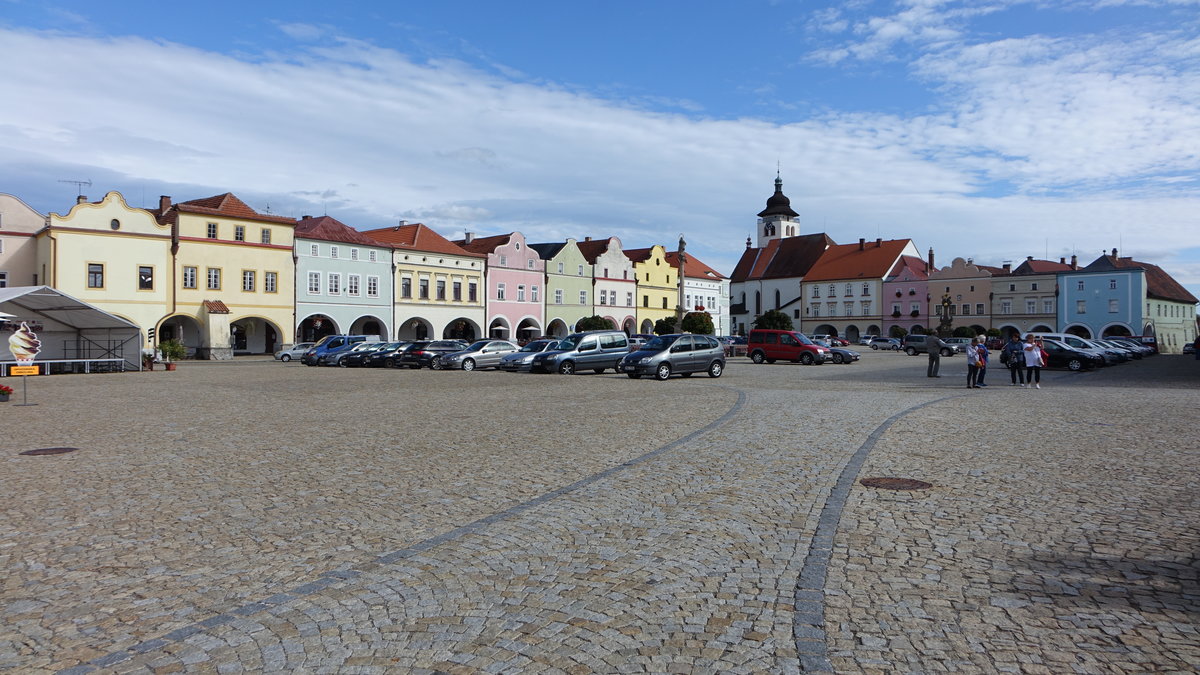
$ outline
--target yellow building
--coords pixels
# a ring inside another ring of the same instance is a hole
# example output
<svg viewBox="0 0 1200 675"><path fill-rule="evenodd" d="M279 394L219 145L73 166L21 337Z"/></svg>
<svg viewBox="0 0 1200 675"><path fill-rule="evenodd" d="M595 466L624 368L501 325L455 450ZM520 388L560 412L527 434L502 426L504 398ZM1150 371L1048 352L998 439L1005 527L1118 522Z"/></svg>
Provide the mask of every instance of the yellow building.
<svg viewBox="0 0 1200 675"><path fill-rule="evenodd" d="M138 347L149 345L146 339L148 329L154 328L163 317L168 300L171 281L171 227L159 223L150 211L129 206L121 194L113 191L97 202L89 202L82 196L65 216L50 212L47 227L37 232L36 275L41 282L135 324L141 328L143 344Z"/></svg>
<svg viewBox="0 0 1200 675"><path fill-rule="evenodd" d="M662 319L675 317L678 298L678 285L677 270L668 263L665 248L659 244L648 248L624 250L625 255L632 261L637 280L636 303L636 316L639 333L652 333L655 322Z"/></svg>
<svg viewBox="0 0 1200 675"><path fill-rule="evenodd" d="M235 352L270 353L290 340L294 323L294 275L293 242L295 222L293 218L258 213L231 193L173 204L168 196L161 197L158 209L153 211L159 223L172 228L172 277L166 314L159 324L158 339L179 339L199 358L227 359Z"/></svg>

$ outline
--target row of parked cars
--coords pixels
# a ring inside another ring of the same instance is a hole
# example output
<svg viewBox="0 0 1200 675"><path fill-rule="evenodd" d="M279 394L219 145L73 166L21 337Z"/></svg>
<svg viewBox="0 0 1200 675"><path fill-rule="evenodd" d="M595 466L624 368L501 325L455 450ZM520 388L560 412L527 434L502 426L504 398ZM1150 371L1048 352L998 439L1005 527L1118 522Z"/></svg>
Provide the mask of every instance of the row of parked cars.
<svg viewBox="0 0 1200 675"><path fill-rule="evenodd" d="M571 374L582 371L601 373L611 369L635 379L648 375L662 381L676 374L686 377L698 372L706 372L712 378L720 377L726 365L726 345L715 337L689 334L631 337L620 331L579 332L562 338L540 338L521 346L503 339L485 339L470 343L459 340L439 340L386 342L368 341L368 335L329 335L316 343L299 345L276 353L276 358L285 361L297 358L307 366L319 366L453 369L470 371L489 368L514 372L537 372Z"/></svg>

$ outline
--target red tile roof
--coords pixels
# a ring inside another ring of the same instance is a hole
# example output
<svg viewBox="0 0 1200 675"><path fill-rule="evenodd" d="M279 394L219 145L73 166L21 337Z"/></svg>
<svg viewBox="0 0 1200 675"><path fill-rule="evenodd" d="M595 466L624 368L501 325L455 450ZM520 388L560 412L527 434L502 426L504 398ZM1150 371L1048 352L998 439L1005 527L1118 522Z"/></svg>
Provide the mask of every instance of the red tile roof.
<svg viewBox="0 0 1200 675"><path fill-rule="evenodd" d="M918 257L910 256L901 256L888 275L889 279L900 276L905 269L911 271L915 280L924 280L928 278L928 266L926 261Z"/></svg>
<svg viewBox="0 0 1200 675"><path fill-rule="evenodd" d="M743 253L731 276L731 280L735 282L763 279L803 277L808 274L812 266L828 247L835 245L834 241L822 233L771 240L764 248L748 248Z"/></svg>
<svg viewBox="0 0 1200 675"><path fill-rule="evenodd" d="M489 237L475 238L468 244L465 239L459 240L454 240L452 243L469 252L486 255L494 252L496 248L509 243L512 236L512 232L507 234L495 235Z"/></svg>
<svg viewBox="0 0 1200 675"><path fill-rule="evenodd" d="M161 224L176 223L178 213L190 213L285 224L293 224L297 221L293 218L259 213L231 193L225 193L220 195L177 203L169 206L164 214L160 209L150 209Z"/></svg>
<svg viewBox="0 0 1200 675"><path fill-rule="evenodd" d="M373 239L329 216L307 217L296 222L295 236L310 239L357 244L369 246L386 246L379 241Z"/></svg>
<svg viewBox="0 0 1200 675"><path fill-rule="evenodd" d="M213 301L205 300L203 303L206 309L209 314L229 314L230 310L222 301L218 300Z"/></svg>
<svg viewBox="0 0 1200 675"><path fill-rule="evenodd" d="M652 247L646 247L648 248L628 249L624 249L623 252L632 262L637 263L644 262L650 258Z"/></svg>
<svg viewBox="0 0 1200 675"><path fill-rule="evenodd" d="M595 264L597 258L605 253L608 249L612 238L604 238L578 241L577 244L582 254L591 264Z"/></svg>
<svg viewBox="0 0 1200 675"><path fill-rule="evenodd" d="M692 254L688 253L685 268L685 277L690 278L717 280L725 279L725 277L709 266L701 261ZM674 251L666 252L665 258L668 264L677 269L678 267L678 252Z"/></svg>
<svg viewBox="0 0 1200 675"><path fill-rule="evenodd" d="M1010 272L1013 275L1023 275L1050 274L1062 271L1068 271L1072 269L1070 265L1054 261L1037 259L1027 259Z"/></svg>
<svg viewBox="0 0 1200 675"><path fill-rule="evenodd" d="M423 224L415 224L369 230L361 233L379 243L389 245L398 250L410 250L453 255L465 255L475 257L486 257L480 254L468 251L458 246Z"/></svg>
<svg viewBox="0 0 1200 675"><path fill-rule="evenodd" d="M821 281L855 279L884 279L912 240L906 239L838 245L829 247L812 267L804 278L805 281Z"/></svg>

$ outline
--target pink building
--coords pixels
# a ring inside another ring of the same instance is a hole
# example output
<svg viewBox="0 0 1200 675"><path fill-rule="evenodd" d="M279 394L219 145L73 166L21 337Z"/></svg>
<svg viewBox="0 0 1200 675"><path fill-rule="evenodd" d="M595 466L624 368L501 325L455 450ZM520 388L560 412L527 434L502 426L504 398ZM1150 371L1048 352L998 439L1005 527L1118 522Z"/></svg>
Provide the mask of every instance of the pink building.
<svg viewBox="0 0 1200 675"><path fill-rule="evenodd" d="M469 252L485 254L487 258L486 295L487 337L524 341L541 336L544 330L544 263L536 250L527 246L524 234L516 232L477 239L473 233L467 232L465 239L452 242Z"/></svg>
<svg viewBox="0 0 1200 675"><path fill-rule="evenodd" d="M902 256L895 264L883 284L883 337L898 337L906 334L925 333L930 325L928 278L928 264L918 257Z"/></svg>

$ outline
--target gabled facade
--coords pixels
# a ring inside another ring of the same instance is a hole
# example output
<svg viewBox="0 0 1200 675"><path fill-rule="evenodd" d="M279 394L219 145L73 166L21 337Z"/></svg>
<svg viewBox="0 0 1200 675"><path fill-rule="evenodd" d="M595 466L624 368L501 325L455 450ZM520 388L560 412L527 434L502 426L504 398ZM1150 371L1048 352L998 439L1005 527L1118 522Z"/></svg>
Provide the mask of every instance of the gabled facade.
<svg viewBox="0 0 1200 675"><path fill-rule="evenodd" d="M576 243L581 253L593 268L593 284L592 293L593 301L592 314L610 320L613 326L629 335L637 333L636 312L637 284L633 263L623 252L620 239L615 237L594 240L590 237L585 237L584 241Z"/></svg>
<svg viewBox="0 0 1200 675"><path fill-rule="evenodd" d="M396 340L415 340L453 338L471 341L484 337L486 255L465 250L426 226L418 223L363 231L364 236L391 248L390 257L393 289L392 338Z"/></svg>
<svg viewBox="0 0 1200 675"><path fill-rule="evenodd" d="M623 252L633 265L637 281L636 310L636 319L639 333L649 334L658 320L676 316L676 306L678 295L678 280L676 270L666 261L666 249L659 244L648 248L628 249Z"/></svg>
<svg viewBox="0 0 1200 675"><path fill-rule="evenodd" d="M487 323L487 337L524 341L541 336L545 329L543 298L545 265L537 251L527 246L524 235L518 231L507 234L478 238L471 233L453 243L470 252L485 255L487 262L487 297L486 301Z"/></svg>
<svg viewBox="0 0 1200 675"><path fill-rule="evenodd" d="M119 192L113 191L97 202L88 202L84 196L64 215L50 212L47 225L36 237L37 252L36 273L44 283L66 294L133 323L141 329L140 347L151 347L154 342L148 336L170 312L177 282L172 253L173 243L171 226L157 221L153 213L144 209L130 207ZM196 348L200 343L196 340L187 345Z"/></svg>
<svg viewBox="0 0 1200 675"><path fill-rule="evenodd" d="M930 325L929 307L928 263L920 258L909 256L901 256L882 285L883 319L881 336L898 337L909 334L924 334Z"/></svg>
<svg viewBox="0 0 1200 675"><path fill-rule="evenodd" d="M328 334L366 334L386 340L393 336L394 323L393 319L394 309L391 247L373 239L329 216L314 217L304 216L297 222L295 232L296 288L296 308L295 331L296 341L315 341Z"/></svg>
<svg viewBox="0 0 1200 675"><path fill-rule="evenodd" d="M686 259L683 266L683 306L684 314L694 312L705 312L709 314L714 326L716 335L730 335L730 318L728 307L729 283L728 279L690 253L685 253ZM679 274L679 252L667 252L666 259Z"/></svg>
<svg viewBox="0 0 1200 675"><path fill-rule="evenodd" d="M593 315L593 267L581 252L574 238L561 243L546 243L529 245L540 256L545 270L544 285L545 322L545 335L564 337L575 330L575 325L579 320Z"/></svg>
<svg viewBox="0 0 1200 675"><path fill-rule="evenodd" d="M943 301L948 295L953 328L968 326L978 335L985 334L991 323L990 311L993 273L969 259L954 258L950 266L932 270L929 274L929 293L934 310L933 328L941 321L943 310Z"/></svg>
<svg viewBox="0 0 1200 675"><path fill-rule="evenodd" d="M38 275L36 234L47 226L47 216L39 213L20 199L11 195L0 193L0 288L20 286L35 286L45 282Z"/></svg>
<svg viewBox="0 0 1200 675"><path fill-rule="evenodd" d="M853 342L865 334L881 335L883 315L883 283L903 256L920 257L910 239L888 240L877 239L869 243L861 238L857 244L833 245L826 250L808 272L802 284L804 315L801 325L804 332L811 334L826 334L842 337Z"/></svg>
<svg viewBox="0 0 1200 675"><path fill-rule="evenodd" d="M1031 332L1057 332L1058 322L1058 274L1073 269L1078 265L1074 256L1069 264L1062 258L1058 262L1035 259L1030 256L1013 270L1007 263L1000 274L994 274L991 281L991 311L992 327L998 329L1006 340L1013 333L1023 336Z"/></svg>

